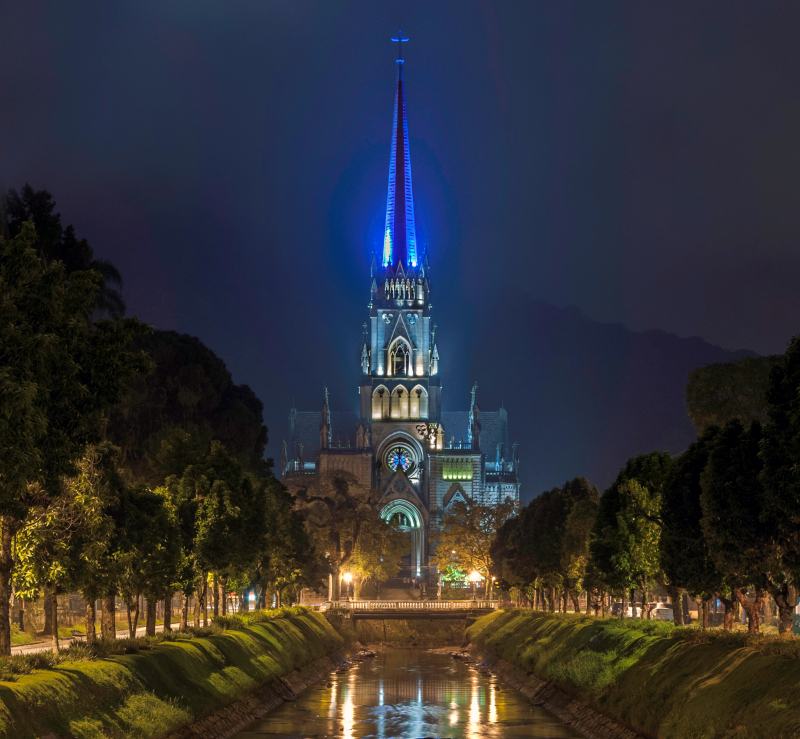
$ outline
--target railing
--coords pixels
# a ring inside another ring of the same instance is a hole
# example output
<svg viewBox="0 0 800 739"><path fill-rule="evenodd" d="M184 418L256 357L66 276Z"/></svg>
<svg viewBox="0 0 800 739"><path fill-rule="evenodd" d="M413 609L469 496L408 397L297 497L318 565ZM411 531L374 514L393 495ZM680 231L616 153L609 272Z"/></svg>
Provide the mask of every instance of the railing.
<svg viewBox="0 0 800 739"><path fill-rule="evenodd" d="M439 600L425 601L419 600L397 601L375 600L340 600L324 602L320 607L321 611L336 610L361 611L455 611L494 610L500 606L500 602L496 600Z"/></svg>

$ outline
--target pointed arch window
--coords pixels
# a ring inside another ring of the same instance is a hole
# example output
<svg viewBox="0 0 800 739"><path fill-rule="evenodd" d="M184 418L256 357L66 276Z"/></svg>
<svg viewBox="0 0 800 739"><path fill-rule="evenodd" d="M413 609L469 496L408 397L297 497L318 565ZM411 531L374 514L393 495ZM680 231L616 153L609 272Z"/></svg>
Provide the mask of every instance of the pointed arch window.
<svg viewBox="0 0 800 739"><path fill-rule="evenodd" d="M388 389L383 385L376 387L373 392L372 399L372 416L373 420L379 420L389 418L390 397Z"/></svg>
<svg viewBox="0 0 800 739"><path fill-rule="evenodd" d="M409 376L413 374L411 363L411 353L409 345L402 339L398 339L392 345L389 352L389 370L392 376Z"/></svg>
<svg viewBox="0 0 800 739"><path fill-rule="evenodd" d="M420 385L418 385L411 390L409 408L411 418L420 419L428 419L428 394L425 388Z"/></svg>
<svg viewBox="0 0 800 739"><path fill-rule="evenodd" d="M409 393L403 386L399 385L393 389L391 396L391 417L395 419L407 419L409 416Z"/></svg>

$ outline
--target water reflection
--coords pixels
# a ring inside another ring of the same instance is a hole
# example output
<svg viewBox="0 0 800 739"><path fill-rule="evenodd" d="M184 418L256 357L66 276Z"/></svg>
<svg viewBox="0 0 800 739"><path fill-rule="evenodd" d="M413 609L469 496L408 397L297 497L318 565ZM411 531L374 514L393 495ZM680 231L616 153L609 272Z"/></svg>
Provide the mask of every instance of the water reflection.
<svg viewBox="0 0 800 739"><path fill-rule="evenodd" d="M348 673L332 675L328 683L311 688L295 702L285 704L240 735L240 739L262 737L293 739L300 737L342 737L346 739L404 737L446 737L454 739L476 739L484 737L574 737L574 733L540 708L533 706L519 694L498 684L494 677L441 653L415 649L386 649L374 659L356 665Z"/></svg>

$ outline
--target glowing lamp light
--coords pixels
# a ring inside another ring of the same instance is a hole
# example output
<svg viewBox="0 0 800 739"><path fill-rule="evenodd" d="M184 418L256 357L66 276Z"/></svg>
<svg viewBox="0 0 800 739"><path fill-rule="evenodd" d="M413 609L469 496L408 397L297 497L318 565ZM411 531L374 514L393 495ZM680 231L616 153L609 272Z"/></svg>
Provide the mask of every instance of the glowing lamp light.
<svg viewBox="0 0 800 739"><path fill-rule="evenodd" d="M484 579L480 572L474 570L468 574L468 579L471 583L476 584Z"/></svg>
<svg viewBox="0 0 800 739"><path fill-rule="evenodd" d="M349 585L352 581L353 577L352 573L348 571L348 572L343 573L342 578L345 583Z"/></svg>

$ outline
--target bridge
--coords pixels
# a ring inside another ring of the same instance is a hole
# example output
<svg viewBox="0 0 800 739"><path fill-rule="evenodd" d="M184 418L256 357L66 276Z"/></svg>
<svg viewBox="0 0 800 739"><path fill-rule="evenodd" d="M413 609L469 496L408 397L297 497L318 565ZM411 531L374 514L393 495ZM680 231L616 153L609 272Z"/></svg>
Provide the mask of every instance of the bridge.
<svg viewBox="0 0 800 739"><path fill-rule="evenodd" d="M385 600L339 600L325 602L319 607L322 611L355 619L378 618L446 618L475 617L492 611L503 606L499 600L399 600L395 601Z"/></svg>

